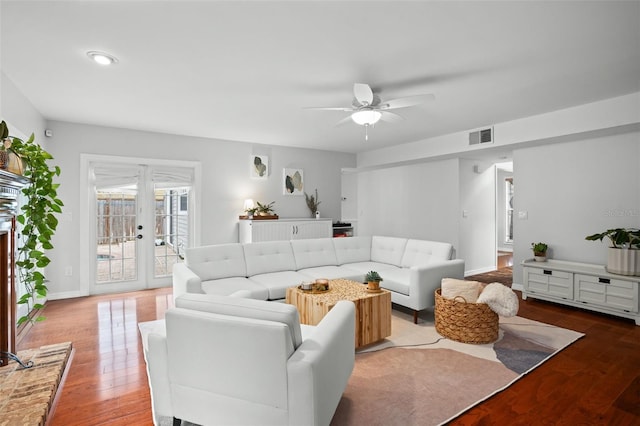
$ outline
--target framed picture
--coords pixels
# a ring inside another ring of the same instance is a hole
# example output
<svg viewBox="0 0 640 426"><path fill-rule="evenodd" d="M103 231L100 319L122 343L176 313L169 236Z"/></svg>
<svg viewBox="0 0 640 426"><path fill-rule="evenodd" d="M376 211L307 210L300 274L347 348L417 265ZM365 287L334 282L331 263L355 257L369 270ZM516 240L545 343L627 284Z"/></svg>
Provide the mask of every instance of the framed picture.
<svg viewBox="0 0 640 426"><path fill-rule="evenodd" d="M283 195L304 195L304 177L302 169L289 168L285 168L283 174Z"/></svg>
<svg viewBox="0 0 640 426"><path fill-rule="evenodd" d="M269 165L268 156L254 155L250 155L250 177L254 179L267 179L269 174Z"/></svg>

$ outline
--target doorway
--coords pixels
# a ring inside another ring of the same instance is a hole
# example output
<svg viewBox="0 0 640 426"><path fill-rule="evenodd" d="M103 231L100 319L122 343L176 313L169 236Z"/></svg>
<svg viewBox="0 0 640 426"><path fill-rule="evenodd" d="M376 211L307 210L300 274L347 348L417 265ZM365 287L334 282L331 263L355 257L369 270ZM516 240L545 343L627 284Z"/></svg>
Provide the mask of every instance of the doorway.
<svg viewBox="0 0 640 426"><path fill-rule="evenodd" d="M184 261L184 250L192 244L192 237L195 233L194 209L195 203L195 182L196 170L191 164L182 167L149 161L126 161L117 158L86 160L88 201L86 211L82 217L86 217L87 247L87 262L83 262L82 276L86 276L89 284L86 289L88 294L99 294L132 291L171 285L173 266Z"/></svg>
<svg viewBox="0 0 640 426"><path fill-rule="evenodd" d="M515 190L513 175L513 162L495 163L496 169L496 223L497 257L496 261L497 269L501 269L507 267L512 267L513 263L513 243L514 239L513 226L513 205Z"/></svg>

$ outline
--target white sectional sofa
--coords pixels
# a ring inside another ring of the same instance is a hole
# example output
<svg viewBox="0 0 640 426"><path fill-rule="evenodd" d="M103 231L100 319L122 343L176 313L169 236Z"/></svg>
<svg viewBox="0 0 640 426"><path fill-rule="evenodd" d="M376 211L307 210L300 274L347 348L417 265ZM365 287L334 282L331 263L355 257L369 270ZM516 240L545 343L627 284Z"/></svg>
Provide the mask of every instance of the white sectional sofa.
<svg viewBox="0 0 640 426"><path fill-rule="evenodd" d="M434 293L443 278L464 278L464 260L453 258L453 247L448 243L383 236L368 237L326 238L241 244L237 243L205 246L186 249L185 263L174 265L173 276L174 297L187 293L201 293L238 296L263 300L279 300L284 299L287 288L318 278L344 278L362 282L367 271L375 270L384 278L380 286L392 292L392 302L413 310L415 323L419 312L435 305Z"/></svg>

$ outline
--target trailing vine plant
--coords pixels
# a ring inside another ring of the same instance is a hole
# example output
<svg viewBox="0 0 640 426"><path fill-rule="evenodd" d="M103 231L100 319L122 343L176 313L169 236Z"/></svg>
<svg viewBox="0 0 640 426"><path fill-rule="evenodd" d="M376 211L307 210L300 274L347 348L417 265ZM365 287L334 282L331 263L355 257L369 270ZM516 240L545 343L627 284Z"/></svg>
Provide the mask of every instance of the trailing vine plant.
<svg viewBox="0 0 640 426"><path fill-rule="evenodd" d="M26 293L18 299L17 303L30 307L29 311L39 309L43 307L37 300L46 297L48 289L42 269L51 263L45 252L53 248L51 241L58 224L58 220L55 215L62 212L63 203L57 196L57 190L60 184L54 183L54 178L60 175L60 170L59 166L50 167L48 162L54 158L39 145L35 143L33 133L27 141L10 135L6 124L3 120L0 124L0 135L3 142L0 149L16 155L20 158L24 167L23 176L30 180L29 184L22 188L25 201L16 219L22 226L22 241L18 242L16 265L20 281L25 287ZM18 325L28 321L41 321L45 319L42 315L32 319L28 314L18 319Z"/></svg>

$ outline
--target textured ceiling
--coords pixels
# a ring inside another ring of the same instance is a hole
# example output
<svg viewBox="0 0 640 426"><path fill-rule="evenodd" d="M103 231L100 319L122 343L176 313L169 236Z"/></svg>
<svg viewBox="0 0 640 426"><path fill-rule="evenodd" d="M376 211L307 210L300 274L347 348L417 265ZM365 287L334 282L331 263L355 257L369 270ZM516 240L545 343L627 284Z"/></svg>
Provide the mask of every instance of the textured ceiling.
<svg viewBox="0 0 640 426"><path fill-rule="evenodd" d="M551 2L321 1L155 1L1 1L1 64L3 72L47 119L58 120L212 138L350 152L358 152L470 129L640 91L640 1L557 1ZM425 93L434 93L435 102L397 111L406 119L400 123L378 123L364 141L364 128L351 123L336 127L344 112L304 110L311 106L350 106L354 82L369 83L383 100ZM88 50L102 50L119 57L119 63L106 69L93 63L85 56Z"/></svg>

